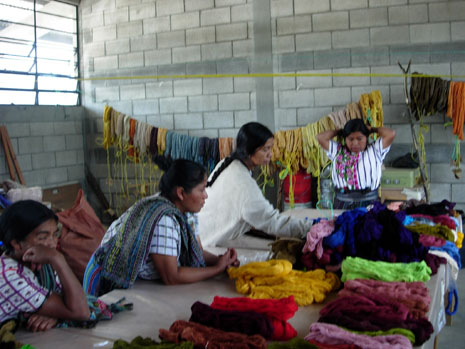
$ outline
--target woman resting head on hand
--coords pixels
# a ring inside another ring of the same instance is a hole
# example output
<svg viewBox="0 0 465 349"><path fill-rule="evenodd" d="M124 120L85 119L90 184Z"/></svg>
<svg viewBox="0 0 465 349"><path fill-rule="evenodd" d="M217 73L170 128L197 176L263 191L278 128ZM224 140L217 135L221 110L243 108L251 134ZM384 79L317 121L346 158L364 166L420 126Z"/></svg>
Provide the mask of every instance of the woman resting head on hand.
<svg viewBox="0 0 465 349"><path fill-rule="evenodd" d="M0 239L3 243L4 252L0 257L1 268L0 281L0 304L0 323L10 319L17 319L19 315L24 315L27 319L27 327L33 331L42 331L50 329L56 325L57 319L70 320L87 320L90 314L86 298L80 283L68 265L63 255L56 249L59 235L57 227L57 215L41 203L30 200L25 200L14 203L6 209L0 217Z"/></svg>
<svg viewBox="0 0 465 349"><path fill-rule="evenodd" d="M100 295L108 292L115 288L130 288L138 278L149 280L161 280L167 285L197 282L220 274L230 266L239 264L235 249L228 249L224 255L217 256L203 250L198 234L196 214L201 210L207 197L205 189L207 181L206 171L201 165L189 160L180 159L172 161L157 156L154 160L164 172L159 184L160 193L141 199L132 206L109 227L100 246L90 259L84 277L84 288L89 294Z"/></svg>

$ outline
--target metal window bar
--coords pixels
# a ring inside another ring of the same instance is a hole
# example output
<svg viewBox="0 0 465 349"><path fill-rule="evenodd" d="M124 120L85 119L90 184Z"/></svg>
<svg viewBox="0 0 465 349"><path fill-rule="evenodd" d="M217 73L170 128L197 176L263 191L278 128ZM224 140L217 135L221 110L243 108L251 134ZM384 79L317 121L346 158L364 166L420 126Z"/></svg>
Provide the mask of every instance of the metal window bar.
<svg viewBox="0 0 465 349"><path fill-rule="evenodd" d="M76 86L75 90L58 89L39 89L39 77L65 78L72 79L80 78L79 59L79 42L78 19L78 10L77 6L61 2L60 3L75 7L74 8L75 17L66 16L49 12L37 10L37 0L34 0L33 9L1 3L4 6L13 7L33 12L33 25L9 20L0 20L0 23L15 24L34 28L34 41L0 36L0 42L8 42L13 44L31 46L31 50L27 56L19 54L4 53L0 52L0 59L8 60L34 59L33 60L28 72L11 70L0 70L0 74L23 75L34 76L34 89L23 88L0 87L0 91L35 92L35 105L39 105L39 93L54 93L77 94L76 105L81 105L81 84L79 80L76 81ZM43 43L38 44L38 30L46 30L53 33L59 33L76 35L76 46L72 48L64 48L63 50L73 54L74 58L66 59L60 59L48 57L38 57L38 47L54 46L52 43L47 45ZM74 32L41 26L37 26L37 14L44 14L72 20L76 23ZM73 61L73 71L76 73L72 75L45 73L39 72L38 63L39 59L41 62L52 61L65 63Z"/></svg>

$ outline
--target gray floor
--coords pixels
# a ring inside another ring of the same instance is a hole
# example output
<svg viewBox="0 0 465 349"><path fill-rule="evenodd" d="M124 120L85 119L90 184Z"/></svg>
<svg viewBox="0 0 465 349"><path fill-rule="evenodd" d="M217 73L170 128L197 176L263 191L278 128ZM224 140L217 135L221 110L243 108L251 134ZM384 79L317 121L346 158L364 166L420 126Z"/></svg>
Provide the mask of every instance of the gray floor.
<svg viewBox="0 0 465 349"><path fill-rule="evenodd" d="M459 299L459 307L457 313L452 317L452 321L451 326L445 326L443 330L439 333L438 348L443 349L461 349L465 348L465 279L465 269L461 269L458 277L457 284L457 288Z"/></svg>

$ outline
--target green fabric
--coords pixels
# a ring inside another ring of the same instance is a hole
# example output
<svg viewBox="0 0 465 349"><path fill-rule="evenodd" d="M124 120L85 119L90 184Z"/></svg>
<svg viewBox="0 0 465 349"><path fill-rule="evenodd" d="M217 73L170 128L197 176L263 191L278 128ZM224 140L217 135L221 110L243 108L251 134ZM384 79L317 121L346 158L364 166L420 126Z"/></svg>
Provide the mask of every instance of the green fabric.
<svg viewBox="0 0 465 349"><path fill-rule="evenodd" d="M163 342L159 343L155 341L148 337L144 338L137 336L129 343L121 339L116 340L114 343L113 349L170 349L174 348L189 349L193 349L194 347L192 342L182 342L178 344L169 342Z"/></svg>
<svg viewBox="0 0 465 349"><path fill-rule="evenodd" d="M357 257L347 257L343 262L341 267L342 273L341 281L344 282L348 280L358 279L369 279L392 282L394 281L409 282L419 281L426 282L430 279L431 269L427 266L426 261L406 263L394 263L378 261L371 261Z"/></svg>
<svg viewBox="0 0 465 349"><path fill-rule="evenodd" d="M415 336L413 332L407 329L401 328L393 328L389 330L385 331L357 331L342 327L345 330L354 333L363 335L367 335L372 337L376 336L395 335L402 335L408 338L411 342L413 345L415 342Z"/></svg>
<svg viewBox="0 0 465 349"><path fill-rule="evenodd" d="M306 349L306 348L313 349L317 349L318 347L310 343L304 339L295 337L289 341L285 342L270 342L268 345L268 349L287 349L285 348L294 349L301 349L299 348Z"/></svg>

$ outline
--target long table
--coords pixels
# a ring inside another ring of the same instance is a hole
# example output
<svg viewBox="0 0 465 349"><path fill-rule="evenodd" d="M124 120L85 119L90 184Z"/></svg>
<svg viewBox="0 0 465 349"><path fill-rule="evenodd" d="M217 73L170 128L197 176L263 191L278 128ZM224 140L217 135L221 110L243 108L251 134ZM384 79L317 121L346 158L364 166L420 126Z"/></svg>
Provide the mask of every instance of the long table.
<svg viewBox="0 0 465 349"><path fill-rule="evenodd" d="M101 321L94 329L80 329L76 328L54 329L44 333L31 333L23 330L17 331L17 339L24 343L30 344L39 349L44 348L62 348L71 349L94 348L112 348L114 340L121 338L128 341L139 335L158 339L159 328L167 329L176 319L188 320L191 313L190 306L198 300L210 305L215 295L226 297L238 297L243 295L236 292L234 281L229 279L225 274L212 279L187 285L166 286L160 283L140 280L136 281L134 287L128 290L115 290L101 298L107 303L116 302L124 296L128 302L134 303L134 310L118 314L110 321ZM448 268L442 264L438 271L426 284L429 290L432 300L428 318L433 325L435 332L421 348L435 348L435 338L445 324L444 307L444 297L447 285L448 275ZM314 304L299 308L294 317L289 321L297 331L299 337L304 337L308 332L310 324L318 320L320 309L337 295L333 293L328 296L323 304ZM238 252L242 263L251 261L267 259L268 253L264 248L248 249L240 248ZM297 210L291 215L313 218L324 213L314 210ZM215 247L209 249L216 253L222 252L224 248ZM269 240L261 245L267 246Z"/></svg>

